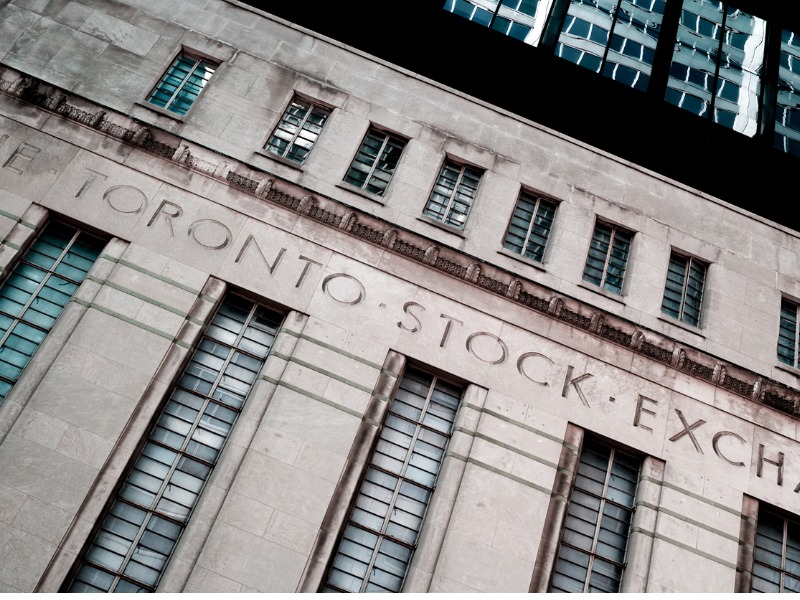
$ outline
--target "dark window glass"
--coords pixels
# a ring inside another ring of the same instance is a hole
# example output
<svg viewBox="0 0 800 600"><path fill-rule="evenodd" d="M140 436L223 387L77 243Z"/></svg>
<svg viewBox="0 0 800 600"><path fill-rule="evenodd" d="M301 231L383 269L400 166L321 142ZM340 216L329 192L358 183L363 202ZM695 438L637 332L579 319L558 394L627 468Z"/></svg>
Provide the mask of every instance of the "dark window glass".
<svg viewBox="0 0 800 600"><path fill-rule="evenodd" d="M800 592L800 523L762 509L759 512L755 543L752 579L752 591L765 593Z"/></svg>
<svg viewBox="0 0 800 600"><path fill-rule="evenodd" d="M667 278L661 312L694 326L699 326L704 282L707 266L706 264L694 258L680 255L673 252L670 257Z"/></svg>
<svg viewBox="0 0 800 600"><path fill-rule="evenodd" d="M207 60L184 53L181 53L176 59L147 98L147 101L177 114L184 115L196 100L202 90L208 82L218 65Z"/></svg>
<svg viewBox="0 0 800 600"><path fill-rule="evenodd" d="M444 223L461 229L465 226L467 218L475 197L478 184L482 175L482 171L471 166L460 164L448 159L444 163L424 210L424 214Z"/></svg>
<svg viewBox="0 0 800 600"><path fill-rule="evenodd" d="M0 404L3 401L77 289L103 248L104 242L73 227L58 223L49 223L24 255L0 288Z"/></svg>
<svg viewBox="0 0 800 600"><path fill-rule="evenodd" d="M520 195L511 217L503 244L505 248L541 263L552 226L556 208L556 203L523 191Z"/></svg>
<svg viewBox="0 0 800 600"><path fill-rule="evenodd" d="M406 140L382 131L370 129L363 141L345 177L345 182L380 196L383 196L396 168L406 143Z"/></svg>
<svg viewBox="0 0 800 600"><path fill-rule="evenodd" d="M326 592L400 592L422 525L424 517L445 454L463 389L417 369L408 368L392 401L342 536L339 541L322 590Z"/></svg>
<svg viewBox="0 0 800 600"><path fill-rule="evenodd" d="M85 554L78 571L67 589L71 592L149 592L154 591L176 544L204 487L265 360L281 322L281 316L262 306L231 295L221 305L171 394L144 446L124 480L116 498Z"/></svg>
<svg viewBox="0 0 800 600"><path fill-rule="evenodd" d="M777 350L777 354L779 361L794 367L798 367L798 304L783 298L781 304L779 331Z"/></svg>
<svg viewBox="0 0 800 600"><path fill-rule="evenodd" d="M619 592L622 576L640 466L640 460L597 442L588 440L584 445L570 498L560 544L549 591L581 593L590 592Z"/></svg>
<svg viewBox="0 0 800 600"><path fill-rule="evenodd" d="M268 151L298 163L303 163L315 144L321 132L330 113L329 109L295 97L287 108L265 147Z"/></svg>
<svg viewBox="0 0 800 600"><path fill-rule="evenodd" d="M624 277L632 239L633 233L605 223L598 222L595 227L591 242L583 275L584 280L616 294L621 294Z"/></svg>

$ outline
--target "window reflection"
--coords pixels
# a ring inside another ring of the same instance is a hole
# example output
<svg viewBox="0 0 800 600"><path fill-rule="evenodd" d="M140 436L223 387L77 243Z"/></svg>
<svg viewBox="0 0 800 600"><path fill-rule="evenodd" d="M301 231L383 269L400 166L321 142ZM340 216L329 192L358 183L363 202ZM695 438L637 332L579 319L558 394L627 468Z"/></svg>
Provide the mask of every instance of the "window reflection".
<svg viewBox="0 0 800 600"><path fill-rule="evenodd" d="M537 46L540 42L545 23L551 7L553 0L486 0L446 0L443 9L495 30L533 46Z"/></svg>
<svg viewBox="0 0 800 600"><path fill-rule="evenodd" d="M775 132L775 146L786 152L800 157L800 36L788 30L782 31L779 73L777 92L777 98Z"/></svg>
<svg viewBox="0 0 800 600"><path fill-rule="evenodd" d="M665 7L665 0L572 0L556 48L558 56L602 74L635 89L646 90L651 72Z"/></svg>
<svg viewBox="0 0 800 600"><path fill-rule="evenodd" d="M723 2L704 0L684 0L665 99L669 102L741 133L752 136L758 131L760 79L764 59L766 22Z"/></svg>

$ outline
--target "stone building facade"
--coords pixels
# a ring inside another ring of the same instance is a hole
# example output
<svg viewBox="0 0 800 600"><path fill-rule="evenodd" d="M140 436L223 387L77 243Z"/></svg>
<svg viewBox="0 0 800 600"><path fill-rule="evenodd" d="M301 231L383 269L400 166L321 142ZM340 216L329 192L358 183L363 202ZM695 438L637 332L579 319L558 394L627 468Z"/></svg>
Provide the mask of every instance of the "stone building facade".
<svg viewBox="0 0 800 600"><path fill-rule="evenodd" d="M800 240L796 231L504 110L235 0L15 0L0 2L0 393L0 590L25 592L66 590L284 592L336 589L512 592L587 589L651 592L730 592L777 585L795 587L800 469L797 317L800 298Z"/></svg>

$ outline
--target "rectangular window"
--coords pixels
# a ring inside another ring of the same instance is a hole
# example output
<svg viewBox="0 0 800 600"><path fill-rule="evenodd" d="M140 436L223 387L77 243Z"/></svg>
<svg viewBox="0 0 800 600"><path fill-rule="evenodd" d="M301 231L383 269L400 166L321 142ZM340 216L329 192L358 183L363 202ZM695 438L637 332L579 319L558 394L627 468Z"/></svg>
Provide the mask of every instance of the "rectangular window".
<svg viewBox="0 0 800 600"><path fill-rule="evenodd" d="M549 592L619 592L622 577L640 467L640 461L636 458L592 440L587 440L582 449L574 485L571 493L555 566Z"/></svg>
<svg viewBox="0 0 800 600"><path fill-rule="evenodd" d="M782 298L777 353L779 361L794 367L798 367L798 340L800 339L798 329L798 304Z"/></svg>
<svg viewBox="0 0 800 600"><path fill-rule="evenodd" d="M525 191L521 191L510 221L503 244L504 248L541 263L552 226L556 209L556 203Z"/></svg>
<svg viewBox="0 0 800 600"><path fill-rule="evenodd" d="M370 127L345 177L345 182L379 196L383 196L395 170L407 141L399 137Z"/></svg>
<svg viewBox="0 0 800 600"><path fill-rule="evenodd" d="M397 592L401 591L451 434L463 389L437 377L413 368L408 368L392 401L342 536L339 541L322 590L326 592Z"/></svg>
<svg viewBox="0 0 800 600"><path fill-rule="evenodd" d="M318 138L330 113L330 109L296 97L294 97L272 134L265 149L277 155L301 164L306 160Z"/></svg>
<svg viewBox="0 0 800 600"><path fill-rule="evenodd" d="M633 0L629 3L618 0L571 0L555 51L558 56L602 74L635 89L647 90L665 7L665 0Z"/></svg>
<svg viewBox="0 0 800 600"><path fill-rule="evenodd" d="M788 30L782 30L782 35L778 81L775 132L775 146L785 152L800 157L800 36Z"/></svg>
<svg viewBox="0 0 800 600"><path fill-rule="evenodd" d="M65 224L55 222L47 225L34 243L24 255L0 288L0 404L3 401L75 292L84 279L103 248L104 242L97 238Z"/></svg>
<svg viewBox="0 0 800 600"><path fill-rule="evenodd" d="M761 508L759 511L753 556L752 587L751 591L769 593L800 592L800 522L774 514Z"/></svg>
<svg viewBox="0 0 800 600"><path fill-rule="evenodd" d="M424 214L448 225L463 229L475 197L478 185L483 172L477 168L446 159L443 165L426 206L424 210Z"/></svg>
<svg viewBox="0 0 800 600"><path fill-rule="evenodd" d="M444 6L445 10L466 18L481 25L489 27L504 34L530 45L536 46L540 41L546 20L553 0L446 0Z"/></svg>
<svg viewBox="0 0 800 600"><path fill-rule="evenodd" d="M661 312L694 326L699 326L704 283L707 268L706 264L692 257L687 257L673 252L670 258Z"/></svg>
<svg viewBox="0 0 800 600"><path fill-rule="evenodd" d="M583 274L583 280L616 294L621 294L623 282L633 234L632 232L601 222L597 222L593 234Z"/></svg>
<svg viewBox="0 0 800 600"><path fill-rule="evenodd" d="M196 100L218 66L218 64L205 59L183 52L177 57L147 98L147 102L166 109L179 115L185 115Z"/></svg>
<svg viewBox="0 0 800 600"><path fill-rule="evenodd" d="M757 133L760 91L760 77L764 61L766 22L724 2L713 0L684 0L665 98L668 102L751 137Z"/></svg>
<svg viewBox="0 0 800 600"><path fill-rule="evenodd" d="M154 591L204 486L210 475L264 363L277 333L282 317L271 310L239 297L229 296L217 311L186 368L180 377L140 453L127 474L123 484L84 555L78 570L68 588L69 592L150 592Z"/></svg>

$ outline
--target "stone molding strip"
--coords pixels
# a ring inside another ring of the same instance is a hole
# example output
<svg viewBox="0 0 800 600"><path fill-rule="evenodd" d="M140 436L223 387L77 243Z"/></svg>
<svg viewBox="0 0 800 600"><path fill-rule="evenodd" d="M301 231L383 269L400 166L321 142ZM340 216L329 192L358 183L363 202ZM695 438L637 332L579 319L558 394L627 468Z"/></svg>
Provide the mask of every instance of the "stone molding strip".
<svg viewBox="0 0 800 600"><path fill-rule="evenodd" d="M333 199L312 193L308 190L237 160L150 126L145 126L124 115L4 65L0 65L0 93L50 112L222 182L242 192L284 207L326 225L452 276L535 312L563 322L737 395L800 419L800 391L748 370L720 361L712 355L694 348L681 346L676 340L564 295L486 262L370 215L353 209Z"/></svg>

